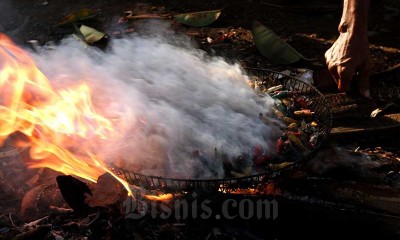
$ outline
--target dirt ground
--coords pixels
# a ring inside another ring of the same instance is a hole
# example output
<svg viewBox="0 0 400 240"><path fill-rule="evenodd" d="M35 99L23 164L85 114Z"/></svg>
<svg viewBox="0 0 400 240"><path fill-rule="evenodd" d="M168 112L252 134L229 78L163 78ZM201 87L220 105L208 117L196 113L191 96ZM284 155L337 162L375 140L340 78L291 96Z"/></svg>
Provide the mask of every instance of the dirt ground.
<svg viewBox="0 0 400 240"><path fill-rule="evenodd" d="M106 33L113 39L115 31L123 30L130 26L122 25L117 22L125 11L132 11L134 15L147 13L170 14L207 10L222 9L221 17L210 26L199 28L186 27L175 23L169 19L175 28L193 38L199 47L211 55L221 56L232 62L238 62L247 67L277 68L306 67L314 70L325 69L324 53L332 44L338 36L337 28L341 15L341 0L327 0L297 1L297 5L284 6L280 4L291 1L255 0L224 0L204 1L158 0L152 1L102 0L83 1L79 0L0 0L0 31L8 35L19 44L29 47L29 40L38 40L41 45L51 41L56 42L75 32L72 27L59 27L55 25L66 15L82 8L90 8L97 12L97 16L86 24ZM219 228L232 228L236 231L243 231L255 228L254 232L262 232L264 239L281 239L288 235L297 235L292 230L299 233L299 236L307 237L312 231L317 238L319 227L321 231L332 231L333 236L342 238L347 235L346 231L352 231L351 237L367 237L377 233L383 239L386 233L390 236L385 239L396 239L400 235L397 229L400 224L398 217L393 220L389 217L382 220L372 214L360 215L356 212L348 214L336 209L323 208L315 210L312 204L304 204L282 203L282 221L269 226L266 232L262 223L254 224L250 222L229 223ZM377 3L373 3L369 21L370 38L370 47L373 59L373 73L381 72L400 63L400 13L383 7ZM291 66L275 66L258 52L252 40L251 27L253 20L257 20L273 30L286 41L311 61L302 61ZM212 223L192 223L187 231L194 235L185 239L205 239L200 237L203 233L193 236ZM235 32L231 37L215 44L210 44L206 38L216 39L224 33ZM130 25L135 29L141 21L135 21ZM236 239L260 239L250 237L240 238ZM318 178L312 186L320 184ZM396 181L400 174L393 174ZM362 222L358 225L354 226L354 222ZM338 223L337 219L344 219ZM304 225L299 223L305 220Z"/></svg>

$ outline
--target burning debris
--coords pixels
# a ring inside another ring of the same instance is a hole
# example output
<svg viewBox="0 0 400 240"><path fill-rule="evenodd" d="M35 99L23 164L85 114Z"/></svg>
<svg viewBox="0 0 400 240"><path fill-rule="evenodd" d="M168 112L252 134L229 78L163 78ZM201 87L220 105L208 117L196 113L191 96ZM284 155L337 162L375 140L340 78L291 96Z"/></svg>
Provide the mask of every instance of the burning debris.
<svg viewBox="0 0 400 240"><path fill-rule="evenodd" d="M126 196L139 191L142 198L148 201L163 203L172 199L174 195L146 190L130 185L108 168L112 162L126 168L147 173L180 176L185 173L188 178L232 177L253 174L253 160L261 161L258 155L270 155L275 152L272 135L281 133L279 121L270 117L271 123L265 121L274 99L266 95L262 101L247 84L248 78L237 65L230 65L220 59L206 59L201 53L190 48L177 48L176 43L182 39L170 39L164 42L162 37L148 38L137 36L116 42L111 53L105 57L105 53L89 50L89 55L72 43L35 56L41 68L51 81L42 73L28 54L16 46L3 34L0 39L0 53L4 60L1 64L0 81L2 89L1 114L3 121L0 131L3 141L7 141L10 135L17 132L23 135L15 141L15 147L28 147L30 156L25 159L31 168L47 167L65 174L70 174L97 184L87 184L69 176L57 176L57 184L63 197L76 214L90 215L81 221L59 225L63 232L69 227L87 232L95 224L112 226L122 216L121 205ZM22 199L21 214L32 218L41 199L59 198L60 192L54 192L56 184L33 184L33 188ZM19 238L63 235L45 218L32 223L29 228L23 230L16 228L20 233ZM53 214L71 214L70 210L61 205L52 207ZM128 49L133 50L135 57L131 60L126 54ZM145 61L139 59L144 54L151 58ZM267 113L260 120L259 112ZM104 57L100 63L95 57ZM257 149L253 152L254 146L263 146ZM165 58L160 62L160 55Z"/></svg>
<svg viewBox="0 0 400 240"><path fill-rule="evenodd" d="M274 105L271 112L260 113L259 118L267 125L274 124L280 128L282 132L280 136L271 136L272 142L276 141L276 145L274 151L268 150L267 145L271 143L267 141L265 145L255 145L252 154L242 154L238 156L233 160L229 160L227 154L215 148L214 158L224 163L225 177L242 177L258 173L263 173L272 170L278 170L303 159L316 149L327 135L331 124L329 107L321 96L319 100L316 96L316 90L302 82L296 83L296 79L285 80L299 85L297 90L285 83L286 88L282 84L278 84L279 80L274 78L274 73L270 71L270 76L263 78L258 78L253 76L249 84L255 91L258 95L258 101L262 102L271 97L274 99ZM197 150L193 155L201 161L207 163ZM317 107L325 109L324 113L315 114L314 109L320 110ZM205 165L208 169L213 169L214 166ZM248 158L252 159L252 162L247 161Z"/></svg>
<svg viewBox="0 0 400 240"><path fill-rule="evenodd" d="M5 60L2 64L1 80L3 88L3 119L11 119L2 126L3 141L14 132L22 132L27 138L19 141L17 145L29 146L30 156L27 163L31 167L46 167L94 182L106 171L124 185L130 195L131 191L127 182L115 174L109 167L111 163L128 170L144 174L191 179L196 179L241 177L283 168L305 157L322 142L330 127L329 116L314 111L324 107L324 101L315 96L315 88L300 89L295 79L288 79L289 86L272 85L276 79L264 79L253 81L254 90L248 87L249 78L238 65L231 65L218 58L207 59L202 52L193 49L183 36L173 36L167 29L156 35L136 34L130 39L122 39L115 41L109 52L101 52L94 49L84 50L74 42L68 42L47 52L35 56L44 73L52 80L47 79L26 52L16 46L5 36L1 37L1 53ZM284 74L276 78L283 80Z"/></svg>
<svg viewBox="0 0 400 240"><path fill-rule="evenodd" d="M275 143L275 151L271 153L266 152L262 146L255 146L253 154L253 163L259 170L259 172L266 172L283 168L303 159L312 153L316 148L320 146L329 131L331 123L331 114L329 106L322 96L312 87L302 82L283 74L271 72L264 70L250 69L250 73L254 73L249 84L259 96L259 101L263 101L267 97L274 99L274 104L271 112L263 113L259 113L259 118L266 124L277 124L281 130L281 135L271 137ZM279 121L272 123L272 119L275 119ZM257 73L262 76L258 78ZM237 176L241 174L234 174Z"/></svg>
<svg viewBox="0 0 400 240"><path fill-rule="evenodd" d="M147 174L206 178L224 176L223 162L213 158L215 148L230 156L251 155L253 146L263 145L266 152L274 152L268 143L273 132L280 131L276 126L264 124L258 117L258 112L268 112L272 99L259 104L256 95L246 84L247 76L243 74L238 65L229 65L221 59L207 59L200 51L192 49L184 36L174 37L165 31L159 36L135 36L131 39L122 39L114 42L111 52L100 52L94 49L85 50L75 43L70 42L35 57L41 68L51 81L40 71L28 54L16 46L4 35L1 39L1 53L5 60L2 64L3 118L11 120L2 124L3 141L10 134L17 131L27 135L32 160L27 163L31 167L48 167L61 172L94 181L103 173L108 171L107 163L113 162L127 169ZM200 152L201 160L191 157L194 151ZM252 160L248 158L243 160L250 164ZM176 47L183 43L185 47Z"/></svg>

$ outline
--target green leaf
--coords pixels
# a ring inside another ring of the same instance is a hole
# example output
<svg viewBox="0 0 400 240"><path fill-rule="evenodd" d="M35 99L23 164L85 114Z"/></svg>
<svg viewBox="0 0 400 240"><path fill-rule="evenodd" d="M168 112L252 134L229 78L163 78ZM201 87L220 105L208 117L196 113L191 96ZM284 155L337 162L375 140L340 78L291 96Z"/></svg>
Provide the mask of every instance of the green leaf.
<svg viewBox="0 0 400 240"><path fill-rule="evenodd" d="M88 19L93 18L95 14L94 13L92 10L88 9L81 9L77 11L67 15L56 25L61 26L72 23L85 20Z"/></svg>
<svg viewBox="0 0 400 240"><path fill-rule="evenodd" d="M221 13L221 10L213 10L211 11L207 11L188 13L175 15L173 16L176 21L182 24L183 24L194 27L203 27L211 24L216 20L217 20Z"/></svg>
<svg viewBox="0 0 400 240"><path fill-rule="evenodd" d="M291 64L305 58L291 46L285 42L277 35L271 30L266 27L260 23L256 21L254 22L252 31L255 44L259 52L273 62L277 64Z"/></svg>
<svg viewBox="0 0 400 240"><path fill-rule="evenodd" d="M100 40L104 37L105 37L105 33L100 32L93 28L83 25L82 25L79 30L80 34L84 39L86 43L91 44L96 42Z"/></svg>

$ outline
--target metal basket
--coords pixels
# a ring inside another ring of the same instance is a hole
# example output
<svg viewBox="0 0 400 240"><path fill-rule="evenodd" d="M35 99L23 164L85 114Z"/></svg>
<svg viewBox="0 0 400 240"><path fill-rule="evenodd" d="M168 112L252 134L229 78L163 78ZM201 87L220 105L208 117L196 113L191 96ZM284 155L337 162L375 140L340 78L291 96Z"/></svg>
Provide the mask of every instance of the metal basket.
<svg viewBox="0 0 400 240"><path fill-rule="evenodd" d="M215 191L230 192L239 189L257 188L261 186L266 182L278 177L302 164L315 154L325 140L331 130L332 122L332 110L330 104L320 92L312 86L294 77L270 70L263 69L247 68L246 70L248 75L268 82L274 85L282 84L284 89L295 90L302 93L301 95L313 98L313 103L308 107L315 112L316 117L321 124L320 131L321 133L318 145L311 151L305 155L299 160L283 168L274 170L269 170L263 173L249 176L217 179L187 179L171 178L159 176L150 176L125 170L114 165L110 167L117 175L125 179L131 184L140 186L150 190L154 190L172 192L191 192L189 191L206 192Z"/></svg>

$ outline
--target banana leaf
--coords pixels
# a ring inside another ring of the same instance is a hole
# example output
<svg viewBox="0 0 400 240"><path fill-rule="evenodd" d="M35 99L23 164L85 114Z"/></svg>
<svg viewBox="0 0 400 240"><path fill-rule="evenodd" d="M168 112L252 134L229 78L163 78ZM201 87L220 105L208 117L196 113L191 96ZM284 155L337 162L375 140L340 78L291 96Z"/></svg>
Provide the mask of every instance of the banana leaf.
<svg viewBox="0 0 400 240"><path fill-rule="evenodd" d="M271 30L257 21L253 23L253 28L252 30L254 42L259 52L273 62L277 64L291 64L296 62L301 59L305 59L301 54L288 44L285 42L277 35Z"/></svg>

